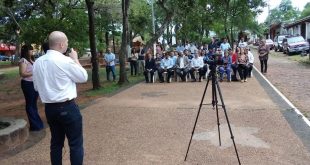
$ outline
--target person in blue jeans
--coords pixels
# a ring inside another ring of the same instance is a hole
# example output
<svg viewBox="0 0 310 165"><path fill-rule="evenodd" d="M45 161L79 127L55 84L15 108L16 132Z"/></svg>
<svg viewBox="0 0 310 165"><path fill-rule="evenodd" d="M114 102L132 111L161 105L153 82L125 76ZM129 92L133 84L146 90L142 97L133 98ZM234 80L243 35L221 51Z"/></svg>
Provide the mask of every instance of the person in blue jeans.
<svg viewBox="0 0 310 165"><path fill-rule="evenodd" d="M107 51L105 55L104 59L106 63L106 72L107 80L110 81L110 72L112 72L113 80L114 82L116 78L115 69L115 54L111 52L111 48L107 48Z"/></svg>
<svg viewBox="0 0 310 165"><path fill-rule="evenodd" d="M26 111L29 122L29 126L30 126L29 130L32 131L39 131L43 129L44 127L43 123L39 115L38 110L37 104L38 96L38 92L34 90L33 79L33 75L32 77L33 71L33 65L35 60L33 54L33 47L30 45L23 45L21 49L21 58L19 62L19 73L21 77L21 87L25 98L26 104Z"/></svg>
<svg viewBox="0 0 310 165"><path fill-rule="evenodd" d="M88 77L86 70L81 65L79 62L77 53L73 48L67 56L63 55L66 51L68 47L68 38L63 32L55 31L49 35L49 49L44 56L42 56L35 61L33 68L33 77L34 87L38 92L43 103L45 103L45 110L46 118L50 128L51 135L50 156L52 165L62 165L62 152L64 145L65 138L67 138L70 149L70 160L72 165L83 165L84 150L83 145L82 116L78 106L74 101L77 96L76 83L82 83L87 81Z"/></svg>
<svg viewBox="0 0 310 165"><path fill-rule="evenodd" d="M229 54L228 51L225 51L224 54L224 56L222 60L223 64L223 65L219 67L220 77L220 81L223 81L223 74L226 73L227 77L227 81L230 82L231 80L231 70L232 58Z"/></svg>

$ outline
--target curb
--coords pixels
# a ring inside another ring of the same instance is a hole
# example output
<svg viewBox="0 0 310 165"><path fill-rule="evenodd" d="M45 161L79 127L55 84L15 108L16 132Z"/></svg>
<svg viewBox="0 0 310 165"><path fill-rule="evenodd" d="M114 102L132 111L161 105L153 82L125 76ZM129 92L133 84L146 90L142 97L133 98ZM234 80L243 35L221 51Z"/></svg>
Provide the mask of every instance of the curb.
<svg viewBox="0 0 310 165"><path fill-rule="evenodd" d="M297 115L301 117L306 124L310 127L310 123L309 119L308 119L298 110L299 109L295 107L292 102L290 102L276 87L261 73L254 65L253 67L256 71L268 84L285 102L292 108Z"/></svg>

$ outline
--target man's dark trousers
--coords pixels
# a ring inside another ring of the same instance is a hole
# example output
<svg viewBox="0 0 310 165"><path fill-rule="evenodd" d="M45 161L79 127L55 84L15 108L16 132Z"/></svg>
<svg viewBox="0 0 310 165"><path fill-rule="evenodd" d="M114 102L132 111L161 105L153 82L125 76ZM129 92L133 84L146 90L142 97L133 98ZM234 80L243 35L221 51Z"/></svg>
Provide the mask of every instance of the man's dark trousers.
<svg viewBox="0 0 310 165"><path fill-rule="evenodd" d="M84 153L83 144L82 119L82 117L79 108L74 101L68 101L64 103L56 103L48 104L50 103L45 104L45 110L47 121L50 127L51 135L51 147L50 145L51 153L50 151L51 161L52 165L62 165L62 151L64 144L65 136L67 137L70 149L70 160L72 165L83 165L83 157Z"/></svg>
<svg viewBox="0 0 310 165"><path fill-rule="evenodd" d="M110 72L112 72L113 80L113 82L116 78L115 69L115 65L111 66L106 66L106 74L108 82L110 79Z"/></svg>

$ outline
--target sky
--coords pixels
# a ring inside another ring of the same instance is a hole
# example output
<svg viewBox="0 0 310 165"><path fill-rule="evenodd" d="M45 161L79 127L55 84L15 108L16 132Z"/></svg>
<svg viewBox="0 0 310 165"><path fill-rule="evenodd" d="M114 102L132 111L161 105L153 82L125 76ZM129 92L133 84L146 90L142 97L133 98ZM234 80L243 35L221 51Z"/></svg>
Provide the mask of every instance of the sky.
<svg viewBox="0 0 310 165"><path fill-rule="evenodd" d="M310 2L310 0L291 0L293 7L297 7L300 11L302 11L304 7L306 4L306 3ZM265 21L268 15L268 6L266 6L263 10L263 11L257 18L258 23L261 23ZM270 7L270 10L276 8L274 7L278 7L281 1L282 0L264 0L268 3L267 4L269 3Z"/></svg>

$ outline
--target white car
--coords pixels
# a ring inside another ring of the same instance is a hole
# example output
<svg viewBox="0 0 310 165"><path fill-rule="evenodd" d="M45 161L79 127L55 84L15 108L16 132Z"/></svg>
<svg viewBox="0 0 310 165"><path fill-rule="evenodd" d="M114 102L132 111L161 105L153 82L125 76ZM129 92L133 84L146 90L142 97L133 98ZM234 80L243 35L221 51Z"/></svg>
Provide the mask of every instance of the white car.
<svg viewBox="0 0 310 165"><path fill-rule="evenodd" d="M270 39L266 39L266 45L269 46L269 47L271 51L274 47L274 42Z"/></svg>

